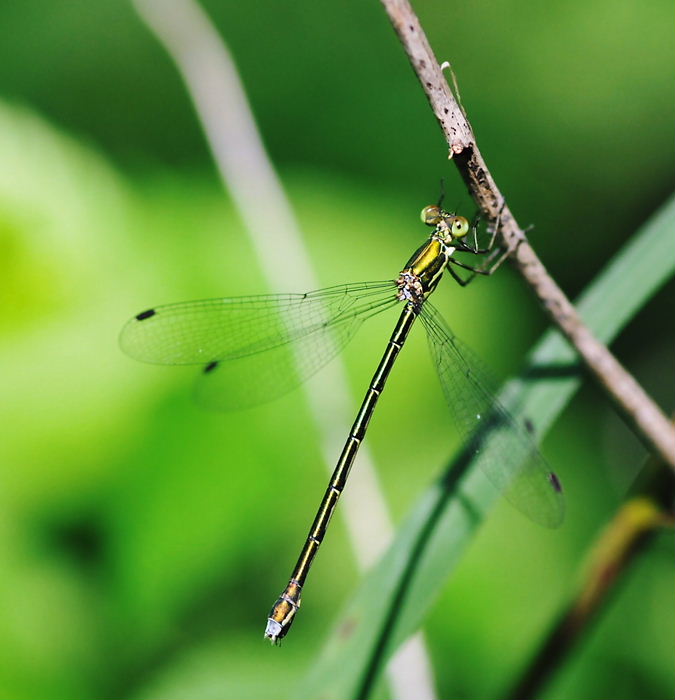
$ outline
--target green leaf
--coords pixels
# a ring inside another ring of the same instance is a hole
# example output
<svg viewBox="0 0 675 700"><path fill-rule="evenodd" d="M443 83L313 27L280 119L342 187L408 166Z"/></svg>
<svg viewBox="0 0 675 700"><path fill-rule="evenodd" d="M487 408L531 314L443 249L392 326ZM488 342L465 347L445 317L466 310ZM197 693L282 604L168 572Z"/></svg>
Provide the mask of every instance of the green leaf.
<svg viewBox="0 0 675 700"><path fill-rule="evenodd" d="M497 495L480 470L472 468L470 460L460 453L420 498L397 533L391 546L380 562L363 580L357 592L340 617L340 621L300 690L300 697L335 699L366 697L387 661L402 642L418 629ZM675 214L675 198L671 198L634 236L614 258L578 300L577 308L586 323L602 342L609 343L675 271L675 251L671 240ZM549 330L531 352L524 372L505 386L500 398L516 419L530 418L539 437L546 432L583 382L576 353L557 330Z"/></svg>

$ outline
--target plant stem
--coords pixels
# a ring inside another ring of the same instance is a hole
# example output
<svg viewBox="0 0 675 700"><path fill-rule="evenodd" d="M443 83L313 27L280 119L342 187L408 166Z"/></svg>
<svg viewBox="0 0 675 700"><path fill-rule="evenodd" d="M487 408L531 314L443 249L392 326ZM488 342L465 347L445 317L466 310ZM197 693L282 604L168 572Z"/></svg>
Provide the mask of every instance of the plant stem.
<svg viewBox="0 0 675 700"><path fill-rule="evenodd" d="M495 182L479 150L470 124L449 88L418 19L408 0L381 0L433 110L449 146L449 157L454 160L477 205L494 221L499 219L501 237L514 265L531 288L552 320L578 352L585 365L631 428L651 452L658 454L675 472L675 429L663 412L603 344L599 342L584 323L574 307L544 267L511 212Z"/></svg>
<svg viewBox="0 0 675 700"><path fill-rule="evenodd" d="M231 195L267 281L273 289L287 291L289 278L301 290L315 289L319 286L294 212L266 151L235 64L224 41L198 2L191 0L132 0L140 16L166 49L182 76L201 124L224 187ZM341 511L346 521L350 544L361 570L371 567L389 544L392 534L391 520L370 451L365 444L360 451L359 467L350 478L349 497L344 499ZM338 360L323 369L321 383L305 383L306 394L317 429L325 462L330 474L348 428L352 402L347 388L346 369ZM436 698L432 671L423 636L417 633L388 667L388 676L395 698ZM274 235L270 236L267 221L274 221ZM265 218L260 217L260 202L264 202Z"/></svg>
<svg viewBox="0 0 675 700"><path fill-rule="evenodd" d="M588 571L577 593L559 618L532 661L506 697L510 700L528 700L541 696L543 686L581 640L582 635L597 618L603 607L638 556L649 544L661 529L673 526L672 500L675 496L675 483L673 476L660 459L652 457L644 470L642 484L631 498L621 506L612 520L600 535L591 550Z"/></svg>

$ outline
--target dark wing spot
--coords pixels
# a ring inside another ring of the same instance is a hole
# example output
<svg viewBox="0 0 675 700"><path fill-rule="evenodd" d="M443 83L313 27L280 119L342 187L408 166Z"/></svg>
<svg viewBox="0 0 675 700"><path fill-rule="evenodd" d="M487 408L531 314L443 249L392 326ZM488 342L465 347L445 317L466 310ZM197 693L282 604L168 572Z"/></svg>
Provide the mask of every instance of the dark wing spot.
<svg viewBox="0 0 675 700"><path fill-rule="evenodd" d="M525 418L524 421L524 426L527 431L530 435L534 435L536 431L533 423L530 418Z"/></svg>
<svg viewBox="0 0 675 700"><path fill-rule="evenodd" d="M549 472L548 477L550 482L556 492L561 493L563 490L562 485L558 477L554 472Z"/></svg>
<svg viewBox="0 0 675 700"><path fill-rule="evenodd" d="M151 317L155 315L156 311L154 309L150 309L140 313L136 316L136 320L141 321Z"/></svg>
<svg viewBox="0 0 675 700"><path fill-rule="evenodd" d="M218 367L219 363L218 361L213 361L211 362L205 366L203 371L204 373L208 373L214 370Z"/></svg>

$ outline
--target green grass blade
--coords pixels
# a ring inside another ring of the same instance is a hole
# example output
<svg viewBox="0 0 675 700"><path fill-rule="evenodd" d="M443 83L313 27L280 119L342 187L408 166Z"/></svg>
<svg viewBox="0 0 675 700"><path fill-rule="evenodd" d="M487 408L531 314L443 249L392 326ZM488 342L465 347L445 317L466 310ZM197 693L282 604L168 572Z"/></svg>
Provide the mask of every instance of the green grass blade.
<svg viewBox="0 0 675 700"><path fill-rule="evenodd" d="M398 531L392 545L379 563L363 580L357 592L342 614L339 623L300 689L300 697L330 699L365 698L392 652L418 628L496 497L496 493L484 476L463 454L448 466L443 476L424 493ZM671 198L640 229L612 260L578 300L577 307L583 319L602 342L610 343L638 311L675 271L675 251L671 240L675 214L675 198ZM572 348L556 330L546 333L530 354L525 371L506 385L500 397L515 418L531 417L539 437L545 433L580 386L582 379L579 373L565 371L578 365L578 359Z"/></svg>

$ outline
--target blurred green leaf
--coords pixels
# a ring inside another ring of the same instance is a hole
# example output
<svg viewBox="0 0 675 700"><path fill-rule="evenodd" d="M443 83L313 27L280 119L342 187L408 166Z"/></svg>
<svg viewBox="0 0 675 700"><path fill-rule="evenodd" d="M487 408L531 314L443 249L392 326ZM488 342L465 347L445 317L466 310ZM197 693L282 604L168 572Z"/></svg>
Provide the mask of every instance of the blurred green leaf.
<svg viewBox="0 0 675 700"><path fill-rule="evenodd" d="M320 658L313 666L301 689L301 697L344 698L365 698L370 692L384 665L398 647L417 629L496 497L496 493L481 472L464 463L461 455L452 461L442 476L423 494L398 532L392 545L377 567L364 579L357 593L345 609ZM612 260L579 299L577 307L585 321L602 342L609 343L634 315L672 275L675 268L675 251L672 246L672 232L675 221L675 199L671 198L635 235ZM530 418L540 436L545 433L581 384L582 379L575 369L579 359L558 331L550 330L531 352L524 372L505 386L501 399L517 419Z"/></svg>

